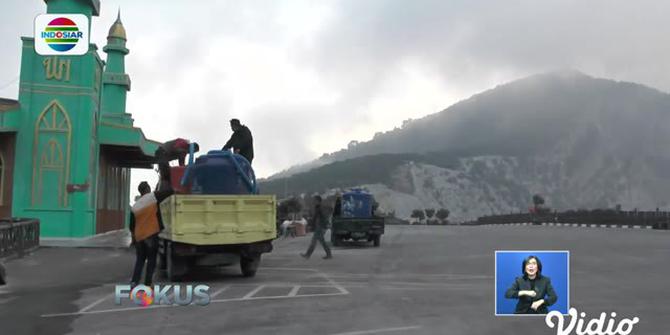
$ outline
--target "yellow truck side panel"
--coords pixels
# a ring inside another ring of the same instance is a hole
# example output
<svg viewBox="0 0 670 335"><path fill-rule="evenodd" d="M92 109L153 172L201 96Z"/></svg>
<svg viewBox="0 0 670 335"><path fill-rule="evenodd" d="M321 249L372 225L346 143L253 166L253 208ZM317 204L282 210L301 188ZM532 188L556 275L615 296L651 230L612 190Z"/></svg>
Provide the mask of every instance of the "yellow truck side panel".
<svg viewBox="0 0 670 335"><path fill-rule="evenodd" d="M159 236L170 241L199 245L217 245L250 243L272 239L276 238L276 200L274 195L172 195L161 203L160 209L165 228Z"/></svg>

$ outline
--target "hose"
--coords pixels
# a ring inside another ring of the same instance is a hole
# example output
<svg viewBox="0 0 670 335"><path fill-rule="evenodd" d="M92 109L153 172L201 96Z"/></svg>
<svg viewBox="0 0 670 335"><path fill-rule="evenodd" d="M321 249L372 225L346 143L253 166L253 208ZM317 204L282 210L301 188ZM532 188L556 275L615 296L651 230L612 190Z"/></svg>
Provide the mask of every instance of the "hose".
<svg viewBox="0 0 670 335"><path fill-rule="evenodd" d="M255 173L254 173L253 169L250 169L253 180L253 182L242 169L237 160L238 158L244 160L251 168L251 165L245 157L241 155L232 154L229 150L226 155L231 159L236 168L237 172L241 175L243 180L249 189L252 194L257 194Z"/></svg>

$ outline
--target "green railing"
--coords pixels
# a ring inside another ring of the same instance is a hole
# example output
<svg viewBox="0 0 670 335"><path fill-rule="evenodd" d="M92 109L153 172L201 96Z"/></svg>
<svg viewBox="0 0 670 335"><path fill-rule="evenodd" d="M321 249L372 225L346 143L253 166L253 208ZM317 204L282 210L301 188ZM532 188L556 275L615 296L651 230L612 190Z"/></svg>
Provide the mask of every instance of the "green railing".
<svg viewBox="0 0 670 335"><path fill-rule="evenodd" d="M15 256L21 257L26 253L34 250L39 247L40 226L38 219L13 218L11 219L0 219L0 258Z"/></svg>

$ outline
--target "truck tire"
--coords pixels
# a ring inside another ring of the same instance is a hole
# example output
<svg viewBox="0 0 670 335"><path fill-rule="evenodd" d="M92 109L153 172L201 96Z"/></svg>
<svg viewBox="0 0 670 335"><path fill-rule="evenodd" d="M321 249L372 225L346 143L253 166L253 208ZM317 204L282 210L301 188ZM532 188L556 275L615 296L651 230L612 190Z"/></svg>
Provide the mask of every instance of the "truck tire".
<svg viewBox="0 0 670 335"><path fill-rule="evenodd" d="M381 242L381 235L375 235L373 238L373 243L374 247L379 247Z"/></svg>
<svg viewBox="0 0 670 335"><path fill-rule="evenodd" d="M243 255L240 259L240 265L242 273L244 277L254 277L257 271L260 261L261 256L259 255L252 258L243 257Z"/></svg>
<svg viewBox="0 0 670 335"><path fill-rule="evenodd" d="M173 247L171 242L166 242L166 252L165 256L166 262L166 275L168 280L173 281L177 281L186 273L188 269L187 264L185 259L174 254Z"/></svg>

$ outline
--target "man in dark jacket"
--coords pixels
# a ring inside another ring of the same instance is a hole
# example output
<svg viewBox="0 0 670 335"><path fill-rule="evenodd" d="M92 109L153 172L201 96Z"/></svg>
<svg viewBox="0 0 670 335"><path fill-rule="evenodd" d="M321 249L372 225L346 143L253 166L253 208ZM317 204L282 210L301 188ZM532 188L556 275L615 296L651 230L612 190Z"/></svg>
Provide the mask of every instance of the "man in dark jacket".
<svg viewBox="0 0 670 335"><path fill-rule="evenodd" d="M233 134L226 144L224 146L221 150L228 150L232 148L234 152L239 154L244 157L251 163L254 157L253 144L253 140L252 135L249 129L245 125L241 125L240 121L237 119L231 119L230 123Z"/></svg>
<svg viewBox="0 0 670 335"><path fill-rule="evenodd" d="M158 234L163 228L162 219L160 215L160 203L174 193L171 187L165 190L152 192L148 182L142 182L138 187L141 196L131 208L130 221L129 227L132 238L132 242L136 250L136 261L131 282L131 286L135 286L139 284L146 261L146 271L144 285L151 287L153 280L153 275L156 265L156 261L158 250Z"/></svg>
<svg viewBox="0 0 670 335"><path fill-rule="evenodd" d="M338 191L336 194L336 198L333 211L333 218L339 217L341 216L342 202L342 197L340 193Z"/></svg>
<svg viewBox="0 0 670 335"><path fill-rule="evenodd" d="M328 227L328 217L324 212L321 203L322 199L318 194L314 198L314 212L312 217L314 229L314 231L310 245L306 253L301 255L304 259L309 259L314 250L316 246L317 242L321 244L325 251L327 255L323 259L328 259L332 258L332 253L324 238L324 235Z"/></svg>

